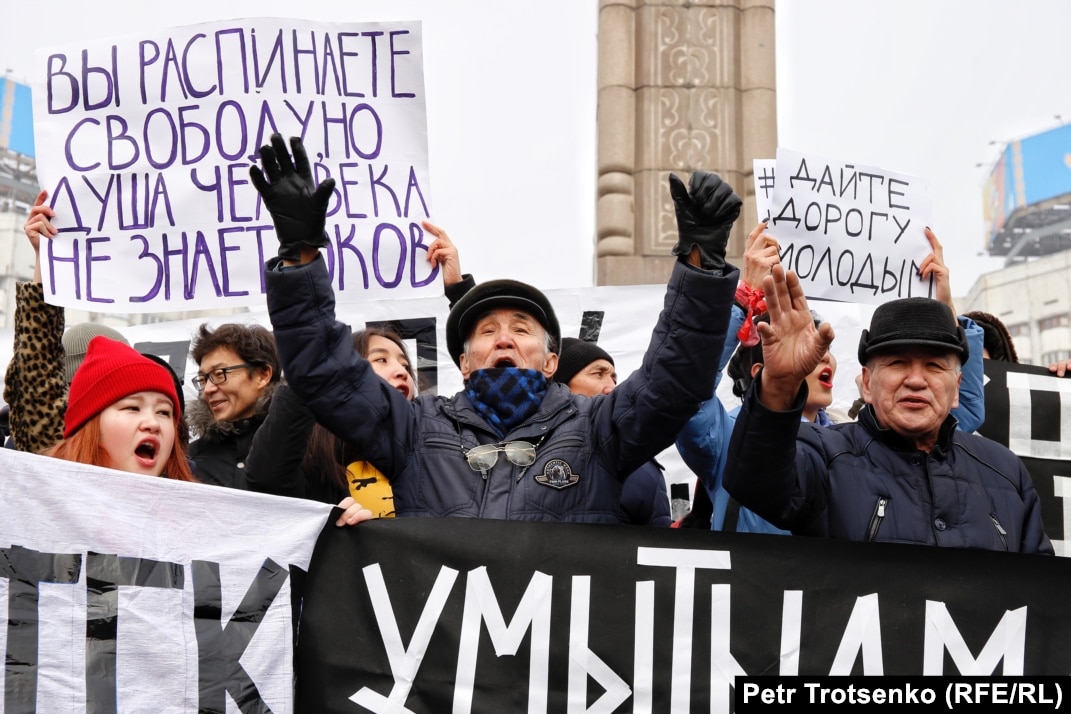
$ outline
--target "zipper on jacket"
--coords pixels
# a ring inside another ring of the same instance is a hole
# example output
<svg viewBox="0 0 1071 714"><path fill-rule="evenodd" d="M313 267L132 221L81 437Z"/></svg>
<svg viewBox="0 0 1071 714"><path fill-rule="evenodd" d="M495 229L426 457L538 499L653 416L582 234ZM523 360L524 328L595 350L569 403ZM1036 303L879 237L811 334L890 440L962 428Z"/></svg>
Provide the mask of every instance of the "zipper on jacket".
<svg viewBox="0 0 1071 714"><path fill-rule="evenodd" d="M884 496L879 497L866 532L866 542L873 542L876 537L878 530L885 515L885 509L889 499Z"/></svg>
<svg viewBox="0 0 1071 714"><path fill-rule="evenodd" d="M1005 551L1008 551L1007 535L1006 531L1001 525L995 514L988 514L995 527Z"/></svg>

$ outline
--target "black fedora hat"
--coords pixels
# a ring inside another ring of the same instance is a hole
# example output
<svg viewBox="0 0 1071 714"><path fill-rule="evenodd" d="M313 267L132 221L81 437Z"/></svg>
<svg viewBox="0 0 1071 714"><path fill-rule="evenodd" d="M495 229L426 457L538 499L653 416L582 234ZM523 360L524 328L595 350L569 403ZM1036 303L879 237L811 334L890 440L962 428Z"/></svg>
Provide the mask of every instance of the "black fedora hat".
<svg viewBox="0 0 1071 714"><path fill-rule="evenodd" d="M943 349L956 354L961 363L965 363L970 355L964 329L957 322L950 308L942 302L928 298L914 297L894 300L880 305L873 314L869 330L864 329L861 333L858 351L859 365L865 365L872 354L902 347L920 346Z"/></svg>

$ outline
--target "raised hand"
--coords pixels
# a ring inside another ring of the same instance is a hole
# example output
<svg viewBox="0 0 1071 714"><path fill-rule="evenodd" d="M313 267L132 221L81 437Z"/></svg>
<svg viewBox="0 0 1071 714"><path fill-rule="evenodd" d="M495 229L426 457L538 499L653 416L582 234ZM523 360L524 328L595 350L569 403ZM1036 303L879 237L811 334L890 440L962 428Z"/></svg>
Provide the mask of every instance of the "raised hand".
<svg viewBox="0 0 1071 714"><path fill-rule="evenodd" d="M809 308L797 275L791 271L786 272L781 264L776 264L763 282L770 323L758 323L763 349L763 367L761 379L761 401L770 409L784 411L793 406L801 384L828 351L835 335L832 327L826 321L816 328L814 317Z"/></svg>
<svg viewBox="0 0 1071 714"><path fill-rule="evenodd" d="M1061 360L1059 361L1050 363L1048 367L1049 371L1056 376L1063 377L1066 375L1071 374L1071 360Z"/></svg>
<svg viewBox="0 0 1071 714"><path fill-rule="evenodd" d="M709 270L724 270L727 244L733 223L739 215L743 203L729 184L713 173L697 171L692 174L688 190L675 174L669 174L670 193L674 202L679 236L671 253L686 259L695 248L699 251L700 267Z"/></svg>
<svg viewBox="0 0 1071 714"><path fill-rule="evenodd" d="M932 251L922 262L919 269L919 275L923 278L934 277L935 298L950 307L954 317L957 313L953 300L950 280L949 269L943 258L943 247L931 229L928 226L925 230L925 235L930 244Z"/></svg>
<svg viewBox="0 0 1071 714"><path fill-rule="evenodd" d="M48 192L43 189L36 198L24 227L24 231L35 253L35 268L33 282L41 283L40 254L40 240L42 236L50 239L59 233L50 220L56 216L54 210L46 204Z"/></svg>
<svg viewBox="0 0 1071 714"><path fill-rule="evenodd" d="M460 267L459 252L445 231L441 228L427 221L422 221L422 225L426 231L435 237L434 241L429 245L427 255L428 262L441 269L444 287L449 287L462 281L463 275Z"/></svg>
<svg viewBox="0 0 1071 714"><path fill-rule="evenodd" d="M255 165L250 168L250 177L272 218L280 245L278 254L284 261L301 262L303 245L318 249L326 244L325 224L327 207L335 185L334 179L328 178L318 186L314 185L310 164L301 140L291 136L290 143L293 161L281 135L277 133L272 135L270 145L262 146L259 151L261 167Z"/></svg>
<svg viewBox="0 0 1071 714"><path fill-rule="evenodd" d="M744 266L743 277L736 293L736 301L745 311L744 321L737 333L739 344L748 347L756 345L759 340L759 334L754 324L754 318L766 312L766 305L762 288L762 281L770 272L773 265L779 263L779 246L776 240L766 232L767 222L760 222L749 235L744 253Z"/></svg>
<svg viewBox="0 0 1071 714"><path fill-rule="evenodd" d="M761 289L763 279L770 274L772 267L780 262L779 255L779 245L776 239L766 232L767 222L760 222L748 236L744 254L744 264L743 281L747 287L754 289Z"/></svg>

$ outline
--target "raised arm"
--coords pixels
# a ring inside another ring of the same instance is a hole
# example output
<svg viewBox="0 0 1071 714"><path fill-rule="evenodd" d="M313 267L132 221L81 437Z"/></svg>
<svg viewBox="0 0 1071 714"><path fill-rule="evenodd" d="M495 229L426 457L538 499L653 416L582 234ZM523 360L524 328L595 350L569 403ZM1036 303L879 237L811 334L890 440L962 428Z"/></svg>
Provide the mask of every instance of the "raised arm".
<svg viewBox="0 0 1071 714"><path fill-rule="evenodd" d="M428 247L427 259L429 263L440 268L442 276L445 295L451 308L465 294L476 285L472 275L462 273L460 264L459 251L446 232L440 227L427 221L422 221L423 228L436 238Z"/></svg>
<svg viewBox="0 0 1071 714"><path fill-rule="evenodd" d="M765 302L761 292L763 279L779 261L778 242L766 232L767 224L761 221L749 234L744 254L745 265L724 347L719 357L715 386L719 383L725 367L740 342L753 336L757 342L758 336L754 325L747 322L752 312L765 312ZM721 475L732 429L732 419L720 399L716 395L704 403L677 436L676 447L686 465L693 471L714 498L714 492L721 489ZM748 305L741 304L741 296L748 296Z"/></svg>
<svg viewBox="0 0 1071 714"><path fill-rule="evenodd" d="M967 316L961 315L956 320L964 329L968 344L969 354L967 362L962 366L962 378L959 389L958 406L950 412L957 420L959 430L974 432L985 422L985 412L984 385L985 384L983 355L984 343L984 329Z"/></svg>
<svg viewBox="0 0 1071 714"><path fill-rule="evenodd" d="M670 189L676 210L679 240L672 253L679 257L670 278L663 309L639 369L619 384L602 404L612 403L614 433L605 435L607 443L620 443L623 447L618 468L625 475L670 444L703 403L713 397L716 371L710 364L724 349L739 272L725 263L725 245L742 202L729 185L714 173L694 172L687 188L678 177L670 175Z"/></svg>
<svg viewBox="0 0 1071 714"><path fill-rule="evenodd" d="M13 354L5 376L4 400L10 405L10 425L16 449L36 453L52 446L62 439L64 413L66 408L67 388L62 338L64 330L64 309L45 303L40 264L40 242L42 238L50 239L58 232L50 221L56 214L47 204L47 191L40 191L23 229L35 252L35 269L32 281L17 283Z"/></svg>
<svg viewBox="0 0 1071 714"><path fill-rule="evenodd" d="M736 305L745 313L744 323L737 337L740 343L750 346L758 343L758 334L752 321L757 316L766 311L763 287L763 280L780 260L779 245L776 239L767 232L768 222L759 222L748 236L744 254L744 269L742 279L737 291ZM725 368L723 363L719 369Z"/></svg>
<svg viewBox="0 0 1071 714"><path fill-rule="evenodd" d="M824 322L816 327L797 275L777 264L763 282L770 322L759 324L763 349L763 366L746 394L730 440L723 477L724 488L745 507L778 528L796 532L812 510L812 498L824 491L818 483L802 484L800 474L805 472L820 479L820 470L799 470L797 460L797 439L807 395L805 380L827 351L834 337L831 326ZM827 429L802 425L820 432Z"/></svg>
<svg viewBox="0 0 1071 714"><path fill-rule="evenodd" d="M250 169L251 180L272 217L279 243L278 255L265 265L266 302L284 371L290 387L314 414L317 421L360 451L362 457L391 479L407 458L408 430L415 429L416 417L406 397L376 374L367 360L354 350L349 326L335 319L335 294L319 246L324 239L327 205L335 184L330 178L314 186L305 148L299 138L291 138L292 159L281 136L277 134L258 152L262 167L254 166Z"/></svg>
<svg viewBox="0 0 1071 714"><path fill-rule="evenodd" d="M961 430L973 432L984 423L985 415L984 388L984 365L981 352L984 336L982 329L971 320L963 316L958 316L957 321L965 330L968 340L970 352L968 362L963 365L958 407L952 410ZM949 306L953 315L958 315L952 297L949 268L943 257L943 247L933 231L928 226L924 231L932 251L921 263L919 273L922 278L933 277L935 290L934 297Z"/></svg>

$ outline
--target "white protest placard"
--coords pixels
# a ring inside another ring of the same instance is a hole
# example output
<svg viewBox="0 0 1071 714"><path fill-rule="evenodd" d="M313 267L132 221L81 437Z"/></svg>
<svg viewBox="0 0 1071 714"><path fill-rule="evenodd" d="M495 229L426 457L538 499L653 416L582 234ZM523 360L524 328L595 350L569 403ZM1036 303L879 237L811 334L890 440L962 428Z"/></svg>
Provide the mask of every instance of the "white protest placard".
<svg viewBox="0 0 1071 714"><path fill-rule="evenodd" d="M207 23L119 38L85 41L38 51L32 84L38 176L57 214L54 223L62 233L41 248L46 300L100 312L151 312L263 305L263 265L278 249L271 220L248 176L259 149L275 133L303 139L317 183L332 176L337 184L328 209L326 254L340 302L403 294L441 294L442 289L426 260L427 236L419 223L431 213L421 26L419 22L345 24L259 18Z"/></svg>
<svg viewBox="0 0 1071 714"><path fill-rule="evenodd" d="M932 250L924 232L932 220L928 181L883 169L819 157L779 148L773 173L763 175L763 190L773 184L768 232L779 240L782 265L798 274L807 297L873 304L906 297L935 297L933 280L918 277L920 263ZM758 195L759 175L756 167L756 181L760 218L765 218Z"/></svg>
<svg viewBox="0 0 1071 714"><path fill-rule="evenodd" d="M0 614L7 626L0 628L0 652L5 652L6 711L73 712L160 712L227 711L293 712L294 569L308 570L314 545L332 510L329 504L133 474L0 448Z"/></svg>

